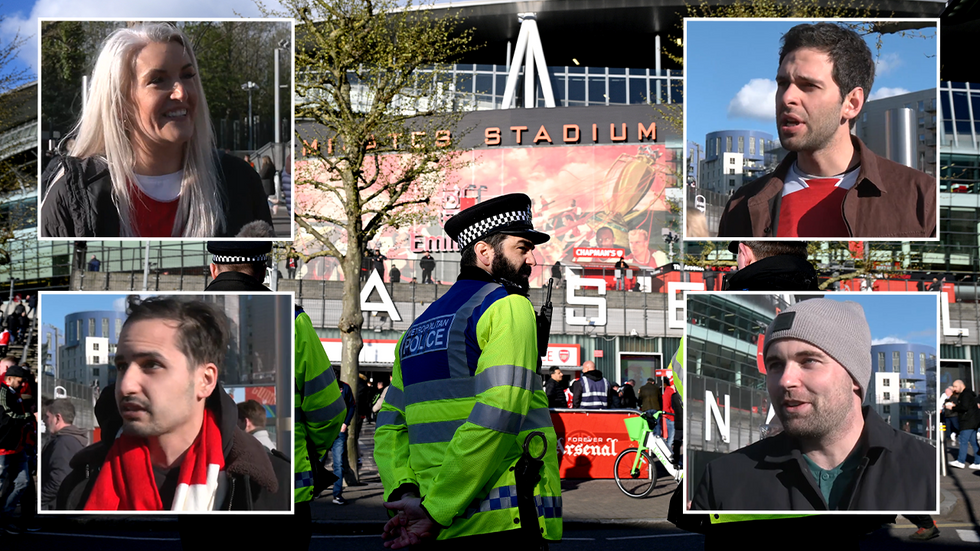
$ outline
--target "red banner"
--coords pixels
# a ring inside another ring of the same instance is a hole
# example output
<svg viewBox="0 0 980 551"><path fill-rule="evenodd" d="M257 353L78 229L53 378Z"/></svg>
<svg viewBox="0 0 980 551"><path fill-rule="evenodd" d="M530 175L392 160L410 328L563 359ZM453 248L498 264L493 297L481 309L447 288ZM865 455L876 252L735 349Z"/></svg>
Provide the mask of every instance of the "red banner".
<svg viewBox="0 0 980 551"><path fill-rule="evenodd" d="M245 387L245 394L246 400L255 400L264 406L267 405L276 405L275 386L256 386L254 387Z"/></svg>
<svg viewBox="0 0 980 551"><path fill-rule="evenodd" d="M561 478L580 479L612 479L616 457L622 450L638 445L629 439L623 419L639 414L620 411L592 411L579 410L575 411L551 411L551 416L558 438L559 465Z"/></svg>
<svg viewBox="0 0 980 551"><path fill-rule="evenodd" d="M758 369L761 374L767 374L763 354L765 338L765 333L761 333L758 337L757 342L757 365Z"/></svg>

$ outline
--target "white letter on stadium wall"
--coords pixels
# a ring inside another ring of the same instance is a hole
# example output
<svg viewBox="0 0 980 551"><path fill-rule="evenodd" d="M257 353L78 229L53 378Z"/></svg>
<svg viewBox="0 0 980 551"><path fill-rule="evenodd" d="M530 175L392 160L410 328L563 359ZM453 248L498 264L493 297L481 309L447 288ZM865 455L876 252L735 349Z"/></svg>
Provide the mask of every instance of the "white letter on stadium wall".
<svg viewBox="0 0 980 551"><path fill-rule="evenodd" d="M379 312L385 312L393 321L398 322L403 321L377 270L372 269L367 281L361 289L360 298L361 307L362 311ZM380 303L367 302L373 290L377 290L381 300Z"/></svg>
<svg viewBox="0 0 980 551"><path fill-rule="evenodd" d="M575 316L573 307L566 307L566 324L576 326L587 326L592 325L605 326L607 322L607 315L606 300L603 296L593 297L576 296L574 292L584 286L597 287L599 295L606 295L606 281L602 279L581 278L569 269L566 269L567 304L579 306L595 306L598 310L598 315L594 318L589 318L584 315L584 310L582 316Z"/></svg>
<svg viewBox="0 0 980 551"><path fill-rule="evenodd" d="M691 290L702 291L706 289L705 284L696 282L674 282L672 281L667 283L668 313L668 327L674 329L684 329L686 322L686 302L683 293L679 300L676 293ZM677 315L679 310L681 314L679 319Z"/></svg>

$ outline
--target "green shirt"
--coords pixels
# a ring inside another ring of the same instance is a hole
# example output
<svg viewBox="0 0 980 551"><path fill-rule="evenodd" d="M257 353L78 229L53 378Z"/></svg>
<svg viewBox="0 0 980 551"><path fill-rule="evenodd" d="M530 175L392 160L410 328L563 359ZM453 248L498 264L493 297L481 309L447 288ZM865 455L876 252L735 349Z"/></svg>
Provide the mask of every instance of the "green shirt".
<svg viewBox="0 0 980 551"><path fill-rule="evenodd" d="M805 454L803 456L809 467L810 472L830 510L837 510L839 505L856 473L860 458L858 454L853 453L839 465L829 470L822 469Z"/></svg>

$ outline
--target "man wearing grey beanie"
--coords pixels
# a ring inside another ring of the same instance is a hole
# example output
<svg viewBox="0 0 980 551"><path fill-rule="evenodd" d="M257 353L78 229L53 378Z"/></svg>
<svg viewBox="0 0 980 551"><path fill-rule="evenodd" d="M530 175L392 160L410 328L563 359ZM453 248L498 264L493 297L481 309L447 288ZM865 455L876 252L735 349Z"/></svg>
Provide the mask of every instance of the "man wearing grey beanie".
<svg viewBox="0 0 980 551"><path fill-rule="evenodd" d="M861 408L872 373L870 329L861 306L855 302L817 298L798 302L780 312L766 330L763 352L770 401L785 430L782 434L754 443L709 463L694 498L693 509L711 511L810 511L833 510L918 512L934 512L938 509L936 475L936 449L884 422L870 406Z"/></svg>

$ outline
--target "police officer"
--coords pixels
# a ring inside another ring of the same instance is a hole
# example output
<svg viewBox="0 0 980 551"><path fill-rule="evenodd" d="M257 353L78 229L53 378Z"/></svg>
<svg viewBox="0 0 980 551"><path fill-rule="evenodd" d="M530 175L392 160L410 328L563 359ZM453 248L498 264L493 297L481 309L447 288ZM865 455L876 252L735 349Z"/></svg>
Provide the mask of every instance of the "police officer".
<svg viewBox="0 0 980 551"><path fill-rule="evenodd" d="M293 452L295 480L294 494L295 514L291 517L293 523L285 531L296 549L308 549L312 536L312 522L311 501L317 497L314 493L314 462L330 451L344 421L346 407L332 368L308 315L300 306L296 304L294 314L295 338L295 423L295 444ZM244 291L271 292L262 283L268 258L271 251L271 242L237 241L209 241L206 248L213 255L210 270L214 279L204 291ZM271 226L265 230L255 229L256 234L271 230ZM310 453L316 453L319 457L311 458Z"/></svg>
<svg viewBox="0 0 980 551"><path fill-rule="evenodd" d="M271 252L271 242L258 242L208 241L207 246L207 251L213 255L210 270L213 281L206 287L205 291L251 291L268 292L269 288L262 284L265 274L267 261Z"/></svg>
<svg viewBox="0 0 980 551"><path fill-rule="evenodd" d="M396 349L392 383L377 422L375 456L385 491L385 507L396 514L384 528L385 545L394 549L422 543L431 548L473 546L477 548L540 549L562 537L561 502L555 432L548 411L548 402L535 369L538 361L535 315L527 295L535 245L546 242L550 236L532 229L531 199L523 194L511 194L485 201L454 216L445 225L446 232L461 246L461 274L448 292L429 306L402 337ZM530 480L519 473L527 473L525 456L540 458Z"/></svg>

